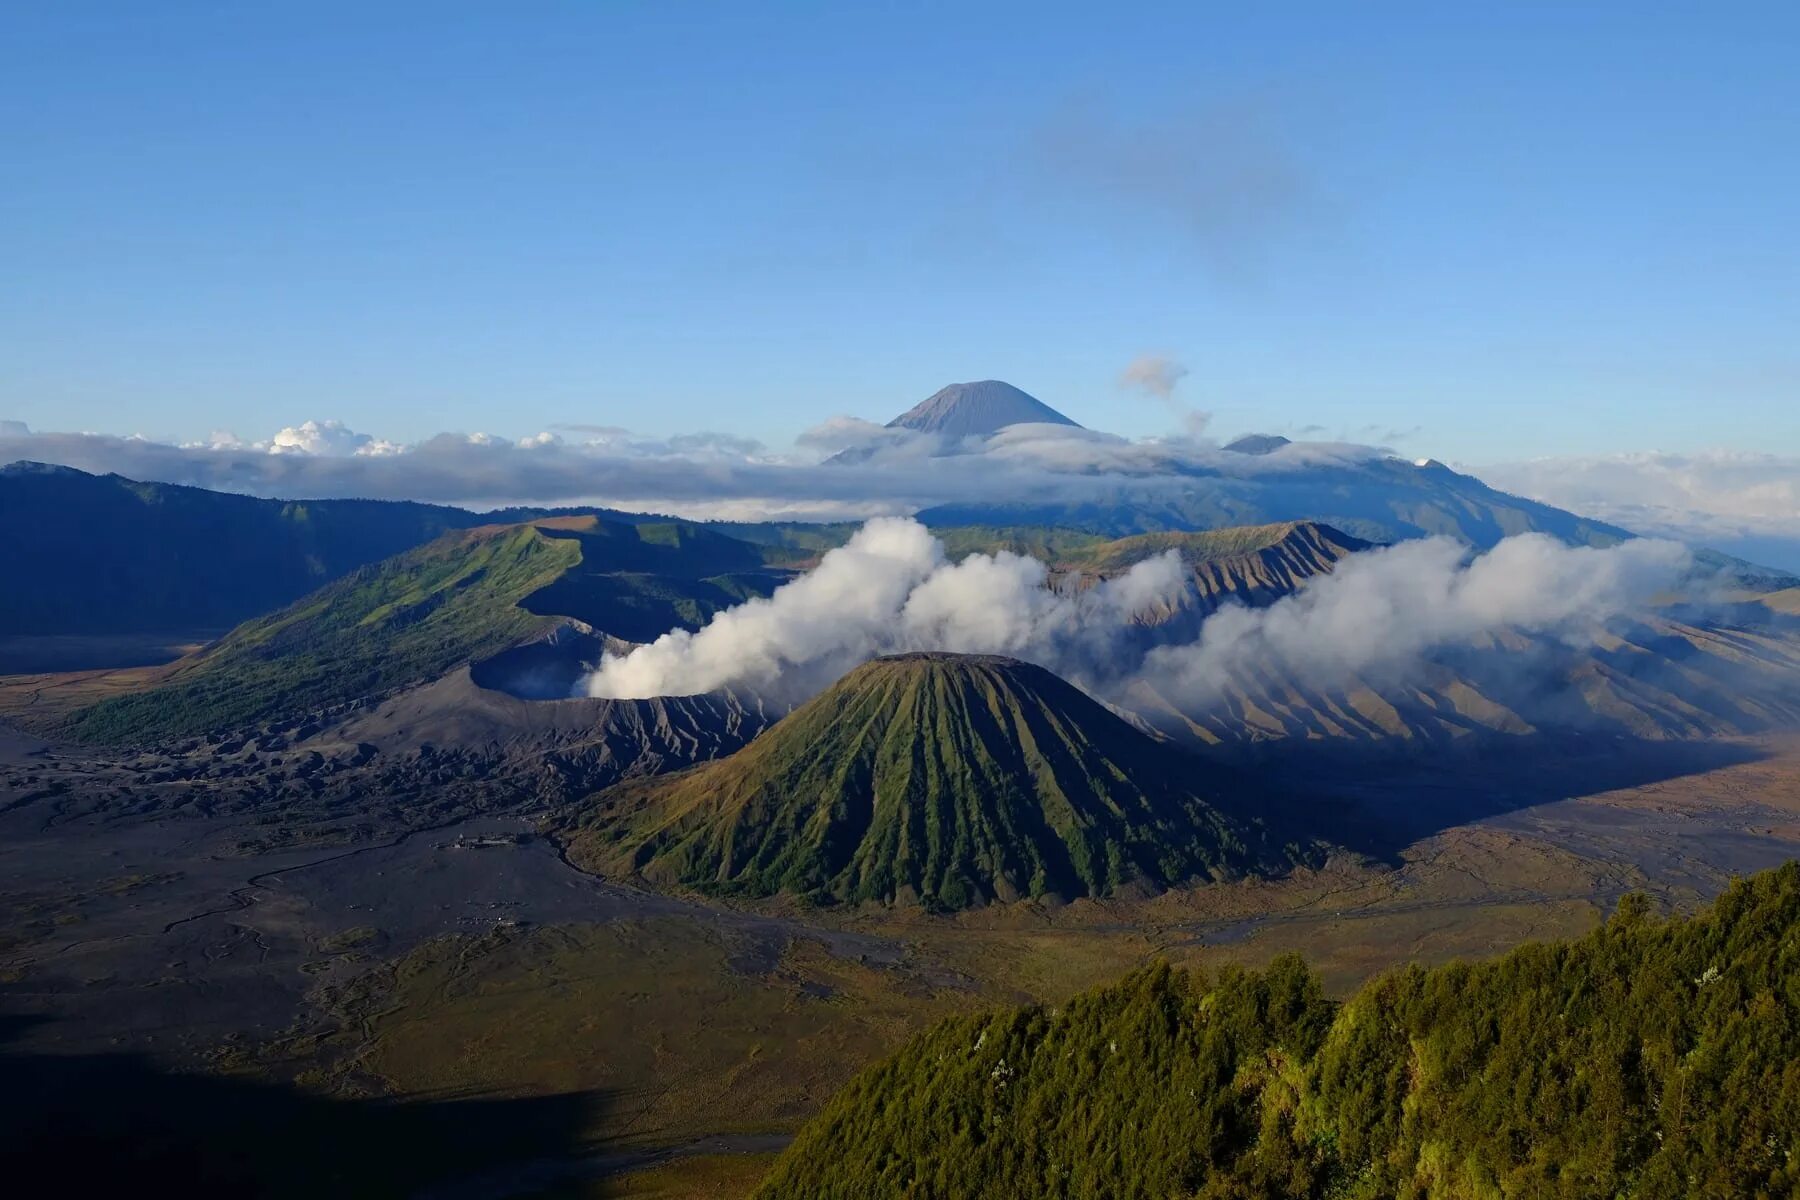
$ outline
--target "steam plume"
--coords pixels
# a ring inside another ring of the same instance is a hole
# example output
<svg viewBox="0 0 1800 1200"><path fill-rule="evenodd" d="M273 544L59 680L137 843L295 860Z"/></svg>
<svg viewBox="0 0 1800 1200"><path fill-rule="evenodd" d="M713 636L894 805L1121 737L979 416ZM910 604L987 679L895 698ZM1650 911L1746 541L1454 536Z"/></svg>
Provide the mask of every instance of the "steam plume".
<svg viewBox="0 0 1800 1200"><path fill-rule="evenodd" d="M1674 543L1638 539L1608 549L1570 548L1540 533L1512 537L1479 558L1448 538L1434 538L1358 554L1295 594L1259 610L1230 606L1210 616L1191 642L1156 645L1155 618L1194 602L1191 578L1175 550L1137 564L1129 572L1082 592L1052 590L1044 562L1004 552L947 563L941 543L910 518L882 518L868 522L848 544L825 555L817 569L773 594L722 612L698 632L674 631L623 656L608 657L583 685L587 695L628 698L695 693L739 685L798 702L875 654L924 649L1010 654L1048 666L1101 696L1121 700L1138 680L1179 704L1208 705L1248 672L1275 668L1314 687L1336 687L1352 678L1403 679L1436 650L1505 630L1518 630L1590 645L1604 621L1639 608L1680 580L1690 561L1688 551Z"/></svg>
<svg viewBox="0 0 1800 1200"><path fill-rule="evenodd" d="M1308 586L1264 609L1227 607L1208 619L1193 643L1156 647L1145 656L1140 675L1158 691L1178 704L1204 706L1251 673L1281 672L1311 688L1333 688L1359 677L1377 683L1404 680L1432 651L1510 629L1590 645L1605 620L1643 608L1655 594L1677 583L1690 565L1691 554L1678 543L1639 539L1608 548L1570 547L1535 532L1503 539L1493 550L1471 560L1467 548L1448 538L1436 537L1356 554Z"/></svg>
<svg viewBox="0 0 1800 1200"><path fill-rule="evenodd" d="M1127 574L1079 594L1063 594L1047 588L1048 567L1036 559L1005 552L947 563L941 543L917 522L903 517L870 520L847 544L826 554L816 569L764 599L755 599L719 614L699 632L674 631L622 657L608 657L584 685L588 695L627 698L703 692L730 685L745 686L798 700L812 693L858 662L879 654L920 649L1004 653L1056 665L1076 675L1084 662L1104 661L1139 612L1161 604L1178 604L1190 584L1174 552L1135 565Z"/></svg>

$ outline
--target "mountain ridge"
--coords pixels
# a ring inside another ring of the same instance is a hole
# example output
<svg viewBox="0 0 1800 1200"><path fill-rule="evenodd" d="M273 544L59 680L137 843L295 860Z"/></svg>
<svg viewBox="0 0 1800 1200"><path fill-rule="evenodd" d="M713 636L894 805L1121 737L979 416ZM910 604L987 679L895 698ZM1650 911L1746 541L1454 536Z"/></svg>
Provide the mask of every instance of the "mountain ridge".
<svg viewBox="0 0 1800 1200"><path fill-rule="evenodd" d="M480 515L460 509L405 501L331 500L267 500L181 485L145 482L23 460L0 468L0 574L34 586L6 588L0 596L0 629L10 634L92 634L145 630L224 628L279 607L358 567L389 557L445 533L482 524Z"/></svg>
<svg viewBox="0 0 1800 1200"><path fill-rule="evenodd" d="M238 625L213 644L147 675L148 689L100 701L74 714L65 731L79 737L111 742L189 735L354 701L431 681L460 666L488 665L482 683L504 691L508 670L542 670L531 649L566 633L601 650L607 638L644 641L677 626L696 627L716 611L773 590L786 574L751 568L762 560L756 548L709 531L659 524L618 525L585 516L457 530L391 558L363 566L282 608ZM578 673L577 658L560 654L556 667Z"/></svg>

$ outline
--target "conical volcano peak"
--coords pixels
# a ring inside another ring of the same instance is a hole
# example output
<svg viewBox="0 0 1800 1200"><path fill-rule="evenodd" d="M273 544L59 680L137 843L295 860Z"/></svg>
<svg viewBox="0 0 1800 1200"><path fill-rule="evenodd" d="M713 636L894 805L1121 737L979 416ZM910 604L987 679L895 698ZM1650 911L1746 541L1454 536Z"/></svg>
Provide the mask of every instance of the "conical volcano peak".
<svg viewBox="0 0 1800 1200"><path fill-rule="evenodd" d="M601 871L711 892L763 896L786 892L823 902L915 903L947 909L1034 896L1102 896L1285 869L1317 857L1313 847L1288 845L1240 788L1127 723L1048 669L1001 656L923 653L871 659L740 751L693 772L626 784L602 793L570 823L569 846L573 860Z"/></svg>
<svg viewBox="0 0 1800 1200"><path fill-rule="evenodd" d="M948 385L907 412L889 422L889 427L907 428L955 438L989 435L1013 424L1036 423L1060 424L1079 428L1077 423L1013 385L996 379Z"/></svg>
<svg viewBox="0 0 1800 1200"><path fill-rule="evenodd" d="M1227 451L1251 455L1267 455L1291 444L1291 440L1281 435L1253 434L1244 435L1225 445L1223 449Z"/></svg>

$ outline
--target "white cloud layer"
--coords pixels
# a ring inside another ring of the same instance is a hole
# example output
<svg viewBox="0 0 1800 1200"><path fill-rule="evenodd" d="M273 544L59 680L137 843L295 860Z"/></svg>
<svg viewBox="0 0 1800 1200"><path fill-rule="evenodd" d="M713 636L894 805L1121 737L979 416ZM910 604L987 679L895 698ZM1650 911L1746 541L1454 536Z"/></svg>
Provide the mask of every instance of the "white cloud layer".
<svg viewBox="0 0 1800 1200"><path fill-rule="evenodd" d="M1227 607L1210 617L1193 643L1152 649L1140 673L1160 694L1184 705L1202 706L1257 673L1279 672L1317 689L1336 689L1356 679L1384 682L1403 679L1433 651L1506 630L1552 636L1587 646L1607 619L1644 608L1654 596L1680 581L1692 562L1689 550L1675 542L1641 538L1604 549L1565 546L1544 534L1526 534L1503 539L1493 550L1472 559L1466 547L1447 538L1430 538L1354 554L1327 576L1266 608Z"/></svg>
<svg viewBox="0 0 1800 1200"><path fill-rule="evenodd" d="M1175 604L1191 585L1174 551L1138 564L1125 574L1075 595L1047 588L1048 568L1037 559L1004 552L947 562L942 544L917 522L899 517L871 520L843 547L828 552L815 569L771 595L722 612L696 633L678 629L624 656L608 657L584 685L588 695L627 698L700 693L728 686L747 687L794 701L806 698L854 665L877 655L910 650L998 653L1058 664L1072 673L1114 655L1135 614L1158 605Z"/></svg>
<svg viewBox="0 0 1800 1200"><path fill-rule="evenodd" d="M1230 453L1192 437L1133 439L1062 425L1014 425L989 438L960 441L843 417L807 432L792 451L774 451L751 439L711 432L649 439L615 427L570 426L517 439L485 434L443 433L409 445L381 439L332 420L308 420L253 441L222 430L203 442L175 445L137 436L35 432L14 421L0 427L0 463L27 458L134 478L287 498L344 496L431 501L475 506L541 503L599 503L628 508L712 515L858 519L879 513L905 513L939 503L1076 498L1102 495L1128 481L1135 488L1192 487L1196 478L1242 479L1372 462L1383 456L1376 448L1322 443L1298 444L1261 458ZM848 450L855 463L819 461Z"/></svg>
<svg viewBox="0 0 1800 1200"><path fill-rule="evenodd" d="M1602 456L1546 458L1482 468L1480 474L1496 487L1639 531L1701 543L1782 569L1800 571L1800 458L1742 451L1712 450L1686 454L1654 452Z"/></svg>
<svg viewBox="0 0 1800 1200"><path fill-rule="evenodd" d="M721 613L697 632L675 631L623 656L609 657L584 685L589 695L634 698L746 687L796 702L812 695L855 664L880 654L909 650L1000 653L1038 662L1106 698L1123 703L1138 680L1178 704L1202 709L1254 672L1276 670L1311 687L1332 689L1354 680L1404 679L1437 650L1508 630L1551 636L1578 646L1591 645L1608 620L1644 608L1655 594L1681 581L1692 560L1680 544L1643 538L1605 549L1567 547L1544 534L1513 536L1479 557L1448 538L1431 538L1357 554L1294 594L1264 608L1227 607L1208 617L1192 641L1159 645L1139 621L1144 614L1182 608L1193 600L1192 580L1176 551L1149 559L1085 592L1051 590L1043 562L1006 553L947 564L942 545L915 521L887 518L869 522L846 546L828 553L814 571L772 594Z"/></svg>

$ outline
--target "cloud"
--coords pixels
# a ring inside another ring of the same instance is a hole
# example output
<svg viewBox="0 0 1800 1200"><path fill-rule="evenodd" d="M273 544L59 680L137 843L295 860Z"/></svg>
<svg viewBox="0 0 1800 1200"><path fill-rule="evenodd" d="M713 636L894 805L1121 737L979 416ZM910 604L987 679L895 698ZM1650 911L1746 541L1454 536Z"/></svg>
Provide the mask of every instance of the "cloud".
<svg viewBox="0 0 1800 1200"><path fill-rule="evenodd" d="M1183 365L1167 357L1145 354L1133 359L1121 373L1119 381L1121 387L1143 391L1162 400L1170 400L1179 382L1191 372Z"/></svg>
<svg viewBox="0 0 1800 1200"><path fill-rule="evenodd" d="M676 630L623 656L608 656L582 687L587 695L630 698L698 693L730 686L745 687L798 703L856 664L881 654L922 649L1010 654L1056 665L1078 675L1086 664L1111 662L1135 614L1156 604L1175 604L1190 582L1174 552L1138 564L1123 576L1073 595L1047 588L1047 566L1038 560L1005 552L947 563L942 544L921 525L906 518L870 520L845 546L828 552L815 569L772 594L718 614L698 632Z"/></svg>
<svg viewBox="0 0 1800 1200"><path fill-rule="evenodd" d="M268 453L278 455L383 457L401 453L405 448L400 444L353 431L336 419L309 419L296 425L283 428L267 439L248 441L229 430L214 430L205 442L184 444L183 449Z"/></svg>
<svg viewBox="0 0 1800 1200"><path fill-rule="evenodd" d="M1266 608L1227 607L1206 620L1195 642L1150 650L1140 675L1156 692L1184 706L1203 707L1258 677L1279 671L1309 689L1332 690L1358 678L1385 684L1407 678L1432 651L1511 629L1591 645L1608 619L1645 608L1654 595L1680 582L1692 562L1689 552L1677 543L1641 538L1603 549L1565 546L1545 534L1509 536L1487 553L1472 558L1465 545L1439 536L1354 554L1331 573Z"/></svg>
<svg viewBox="0 0 1800 1200"><path fill-rule="evenodd" d="M400 453L401 447L397 444L352 431L339 420L307 420L299 425L285 428L277 432L266 445L268 452L278 454L337 455L354 455L379 456Z"/></svg>
<svg viewBox="0 0 1800 1200"><path fill-rule="evenodd" d="M1481 475L1496 487L1639 531L1709 545L1778 568L1800 572L1800 457L1740 451L1709 450L1686 454L1655 452L1579 457L1553 457L1481 468Z"/></svg>
<svg viewBox="0 0 1800 1200"><path fill-rule="evenodd" d="M578 423L559 423L552 426L552 429L558 432L583 434L593 438L629 437L631 431L623 427L614 425Z"/></svg>
<svg viewBox="0 0 1800 1200"><path fill-rule="evenodd" d="M849 415L836 415L802 432L797 439L799 446L829 454L855 449L860 450L913 443L924 444L937 448L937 440L910 428L886 425Z"/></svg>
<svg viewBox="0 0 1800 1200"><path fill-rule="evenodd" d="M1265 456L1234 455L1191 435L1131 439L1071 426L1016 424L991 437L954 440L842 418L808 434L802 447L783 453L733 435L705 434L646 439L613 429L581 436L549 431L517 439L482 433L443 433L412 444L395 443L324 421L302 422L266 439L248 442L223 432L202 443L173 445L140 437L61 433L0 433L0 462L32 458L101 473L280 498L353 497L433 501L477 508L526 504L588 504L697 516L859 519L946 504L1159 503L1172 493L1245 488L1257 478L1302 476L1309 472L1362 473L1372 487L1391 487L1378 450L1348 444L1297 443ZM823 463L819 452L844 445ZM1355 483L1321 474L1319 482Z"/></svg>
<svg viewBox="0 0 1800 1200"><path fill-rule="evenodd" d="M1296 223L1313 202L1316 189L1268 106L1252 102L1212 104L1171 118L1133 123L1119 118L1099 102L1070 103L1038 130L1034 157L1059 190L1097 200L1126 218L1135 233L1147 217L1172 223L1222 275L1237 275L1254 265L1269 241Z"/></svg>
<svg viewBox="0 0 1800 1200"><path fill-rule="evenodd" d="M1192 440L1202 438L1212 415L1176 400L1174 393L1179 382L1191 372L1183 365L1165 356L1146 354L1137 357L1121 372L1119 383L1122 388L1144 392L1165 404L1177 418L1181 435Z"/></svg>
<svg viewBox="0 0 1800 1200"><path fill-rule="evenodd" d="M1692 563L1685 547L1643 538L1605 549L1567 547L1542 534L1513 536L1479 557L1445 537L1357 553L1328 574L1266 608L1226 607L1209 616L1189 640L1158 643L1156 628L1180 638L1188 623L1143 620L1187 608L1196 601L1189 571L1173 550L1085 590L1051 588L1046 563L1006 552L947 563L942 544L914 520L871 520L848 544L825 555L815 571L763 598L720 613L698 631L677 630L622 656L609 656L582 688L589 695L636 698L744 687L798 703L871 656L908 650L1000 653L1035 661L1118 705L1128 705L1141 686L1189 711L1202 711L1273 671L1309 689L1332 690L1353 680L1388 684L1416 675L1434 652L1512 630L1590 648L1612 618L1644 610L1654 596L1682 580Z"/></svg>

